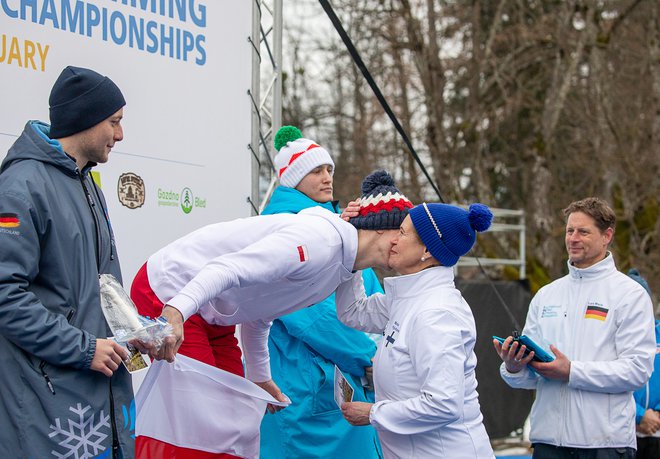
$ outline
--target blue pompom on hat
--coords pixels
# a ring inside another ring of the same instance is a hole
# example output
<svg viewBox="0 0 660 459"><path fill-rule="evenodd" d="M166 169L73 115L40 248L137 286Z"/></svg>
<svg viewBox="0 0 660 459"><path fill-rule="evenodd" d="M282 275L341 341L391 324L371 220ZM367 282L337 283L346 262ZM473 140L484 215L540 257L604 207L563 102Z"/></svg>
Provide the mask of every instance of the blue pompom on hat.
<svg viewBox="0 0 660 459"><path fill-rule="evenodd" d="M361 186L362 196L360 202L359 216L350 219L349 222L358 229L373 230L379 230L398 229L405 218L408 214L408 210L413 207L411 202L400 192L390 174L383 170L377 170L368 175L363 181Z"/></svg>
<svg viewBox="0 0 660 459"><path fill-rule="evenodd" d="M52 88L49 99L51 128L49 136L53 139L63 138L83 131L96 125L114 114L126 104L124 97L120 90L112 80L90 69L71 66L67 66L61 73Z"/></svg>
<svg viewBox="0 0 660 459"><path fill-rule="evenodd" d="M652 294L649 286L647 281L646 280L639 272L636 268L632 268L628 271L627 275L632 279L639 283L647 292L651 297L653 295Z"/></svg>
<svg viewBox="0 0 660 459"><path fill-rule="evenodd" d="M490 227L493 216L489 208L485 205L478 203L471 204L468 210L452 205L436 203L424 203L413 208L409 212L414 226L422 241L431 254L444 266L452 266L456 264L459 258L470 251L476 240L476 232L484 232Z"/></svg>

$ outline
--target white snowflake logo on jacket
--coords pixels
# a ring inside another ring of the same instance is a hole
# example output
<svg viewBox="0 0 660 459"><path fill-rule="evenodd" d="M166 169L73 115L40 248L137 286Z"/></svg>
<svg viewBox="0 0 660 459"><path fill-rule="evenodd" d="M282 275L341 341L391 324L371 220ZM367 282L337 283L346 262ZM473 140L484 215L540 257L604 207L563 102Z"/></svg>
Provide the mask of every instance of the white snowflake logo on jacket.
<svg viewBox="0 0 660 459"><path fill-rule="evenodd" d="M64 458L87 459L95 456L106 449L101 443L109 436L101 431L105 428L110 429L109 421L110 417L101 410L98 423L94 425L94 415L93 411L86 419L85 414L92 409L88 404L84 409L81 403L77 403L77 407L70 407L69 410L74 413L78 418L68 418L68 427L64 427L58 417L55 421L55 425L50 425L52 432L48 434L50 439L59 436L64 437L58 444L67 450L63 453L54 450L50 452L57 458Z"/></svg>

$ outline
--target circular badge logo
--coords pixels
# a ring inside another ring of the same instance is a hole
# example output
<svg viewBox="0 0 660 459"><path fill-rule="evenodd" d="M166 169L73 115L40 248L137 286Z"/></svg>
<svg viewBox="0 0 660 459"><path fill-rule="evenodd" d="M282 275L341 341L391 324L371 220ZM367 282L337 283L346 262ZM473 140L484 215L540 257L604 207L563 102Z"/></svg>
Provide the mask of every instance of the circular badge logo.
<svg viewBox="0 0 660 459"><path fill-rule="evenodd" d="M184 213L187 214L191 212L193 208L193 204L194 200L192 190L186 187L182 190L181 195L180 201L181 207Z"/></svg>
<svg viewBox="0 0 660 459"><path fill-rule="evenodd" d="M128 172L120 175L117 187L118 198L121 204L131 209L139 208L145 203L145 187L143 179L134 173Z"/></svg>

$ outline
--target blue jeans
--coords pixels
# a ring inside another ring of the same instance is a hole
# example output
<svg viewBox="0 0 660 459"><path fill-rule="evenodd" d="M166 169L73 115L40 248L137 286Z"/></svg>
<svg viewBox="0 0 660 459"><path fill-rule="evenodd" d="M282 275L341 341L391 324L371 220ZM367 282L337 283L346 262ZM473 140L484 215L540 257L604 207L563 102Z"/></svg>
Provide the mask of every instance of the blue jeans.
<svg viewBox="0 0 660 459"><path fill-rule="evenodd" d="M541 443L536 443L532 445L534 449L532 459L635 459L635 449L631 448L592 448L588 449L584 448L558 447L558 446Z"/></svg>

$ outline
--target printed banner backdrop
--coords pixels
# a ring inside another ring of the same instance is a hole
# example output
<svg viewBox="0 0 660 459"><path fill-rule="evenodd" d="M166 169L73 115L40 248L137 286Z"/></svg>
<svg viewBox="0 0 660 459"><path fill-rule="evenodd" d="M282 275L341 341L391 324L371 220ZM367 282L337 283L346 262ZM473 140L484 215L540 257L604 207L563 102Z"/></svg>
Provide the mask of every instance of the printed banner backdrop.
<svg viewBox="0 0 660 459"><path fill-rule="evenodd" d="M51 87L64 67L72 65L90 68L110 77L121 89L128 104L124 108L124 140L116 144L107 163L96 168L95 176L105 194L122 264L125 288L129 289L134 275L150 254L178 237L206 224L250 215L250 207L246 199L251 193L250 116L251 49L250 42L252 2L229 0L1 0L0 8L0 162L21 132L27 120L37 119L48 122L48 99Z"/></svg>

